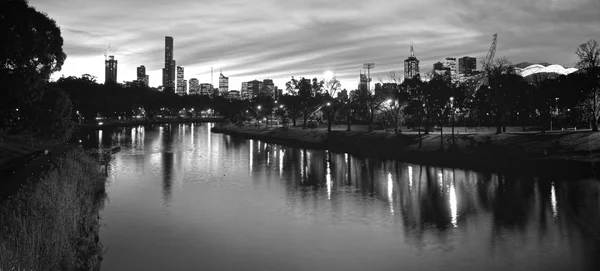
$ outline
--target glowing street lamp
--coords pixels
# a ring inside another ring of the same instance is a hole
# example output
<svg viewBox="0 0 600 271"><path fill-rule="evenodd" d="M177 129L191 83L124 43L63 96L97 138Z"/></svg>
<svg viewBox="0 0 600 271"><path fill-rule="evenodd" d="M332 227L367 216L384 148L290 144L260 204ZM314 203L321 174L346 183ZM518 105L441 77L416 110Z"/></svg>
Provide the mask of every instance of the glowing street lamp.
<svg viewBox="0 0 600 271"><path fill-rule="evenodd" d="M329 106L332 104L329 102L328 101L326 105Z"/></svg>

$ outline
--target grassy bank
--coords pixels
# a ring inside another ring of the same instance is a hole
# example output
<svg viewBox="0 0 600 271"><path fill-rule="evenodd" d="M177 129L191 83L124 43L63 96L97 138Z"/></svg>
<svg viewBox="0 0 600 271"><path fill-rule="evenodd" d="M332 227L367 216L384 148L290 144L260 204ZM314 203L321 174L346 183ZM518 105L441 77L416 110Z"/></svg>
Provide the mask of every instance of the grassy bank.
<svg viewBox="0 0 600 271"><path fill-rule="evenodd" d="M0 270L99 270L102 250L98 237L99 223L99 211L105 199L105 178L96 162L81 150L75 149L68 152L56 161L54 167L41 176L39 180L30 180L29 185L15 196L0 204L0 265Z"/></svg>
<svg viewBox="0 0 600 271"><path fill-rule="evenodd" d="M600 133L581 131L543 133L507 133L503 134L483 133L467 133L455 134L455 145L450 134L444 134L443 139L439 132L424 136L421 146L419 146L419 135L415 132L396 134L384 131L371 132L334 130L329 134L323 127L315 130L292 127L288 129L247 126L239 127L232 125L221 125L213 128L213 132L218 132L298 147L326 149L336 152L345 152L364 157L376 157L402 160L408 162L497 171L516 171L548 174L565 173L572 175L589 175L597 172L600 161Z"/></svg>

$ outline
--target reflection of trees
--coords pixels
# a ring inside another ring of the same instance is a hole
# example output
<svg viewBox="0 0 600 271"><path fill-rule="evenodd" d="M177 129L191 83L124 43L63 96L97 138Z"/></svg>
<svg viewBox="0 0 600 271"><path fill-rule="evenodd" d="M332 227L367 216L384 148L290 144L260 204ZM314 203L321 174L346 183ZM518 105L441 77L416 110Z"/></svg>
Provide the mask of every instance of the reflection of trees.
<svg viewBox="0 0 600 271"><path fill-rule="evenodd" d="M163 144L162 148L163 152L162 153L163 179L163 199L165 205L169 205L172 197L172 184L173 176L174 158L174 154L172 151L173 138L172 133L171 126L167 125L163 130L162 142Z"/></svg>

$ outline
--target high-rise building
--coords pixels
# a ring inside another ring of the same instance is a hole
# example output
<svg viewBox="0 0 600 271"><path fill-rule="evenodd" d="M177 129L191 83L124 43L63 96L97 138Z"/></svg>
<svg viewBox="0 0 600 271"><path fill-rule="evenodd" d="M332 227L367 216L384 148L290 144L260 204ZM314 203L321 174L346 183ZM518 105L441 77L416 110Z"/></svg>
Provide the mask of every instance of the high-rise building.
<svg viewBox="0 0 600 271"><path fill-rule="evenodd" d="M232 90L228 92L228 99L237 100L239 100L241 98L240 93L240 91L236 90Z"/></svg>
<svg viewBox="0 0 600 271"><path fill-rule="evenodd" d="M187 95L188 93L188 82L187 80L183 80L183 94Z"/></svg>
<svg viewBox="0 0 600 271"><path fill-rule="evenodd" d="M359 82L358 89L361 90L366 91L368 88L368 79L367 74L363 74L361 70L359 78Z"/></svg>
<svg viewBox="0 0 600 271"><path fill-rule="evenodd" d="M247 82L247 91L250 99L252 99L256 97L260 94L260 90L262 87L263 82L256 80L251 81Z"/></svg>
<svg viewBox="0 0 600 271"><path fill-rule="evenodd" d="M148 78L146 74L146 69L144 65L140 65L142 66L137 67L137 80L139 83L143 83L146 86L148 86L148 83L147 78Z"/></svg>
<svg viewBox="0 0 600 271"><path fill-rule="evenodd" d="M245 100L250 98L250 96L248 92L248 82L242 82L240 94L242 99L246 99Z"/></svg>
<svg viewBox="0 0 600 271"><path fill-rule="evenodd" d="M219 91L222 96L226 96L227 93L228 95L229 90L228 86L229 82L229 78L224 76L221 72L219 78Z"/></svg>
<svg viewBox="0 0 600 271"><path fill-rule="evenodd" d="M177 94L180 95L180 96L185 94L185 93L184 86L185 88L184 79L184 67L182 66L177 66Z"/></svg>
<svg viewBox="0 0 600 271"><path fill-rule="evenodd" d="M261 86L260 93L262 95L275 97L275 87L274 83L272 79L264 79Z"/></svg>
<svg viewBox="0 0 600 271"><path fill-rule="evenodd" d="M211 97L213 96L213 88L212 84L208 83L201 83L200 86L200 91L201 95L207 95Z"/></svg>
<svg viewBox="0 0 600 271"><path fill-rule="evenodd" d="M114 59L114 56L109 56L109 58L105 60L105 83L111 82L116 83L117 81L117 67L118 61Z"/></svg>
<svg viewBox="0 0 600 271"><path fill-rule="evenodd" d="M474 71L476 70L476 58L466 56L458 59L459 72L460 74L469 75Z"/></svg>
<svg viewBox="0 0 600 271"><path fill-rule="evenodd" d="M189 95L200 95L200 87L198 79L194 78L191 78L189 81Z"/></svg>
<svg viewBox="0 0 600 271"><path fill-rule="evenodd" d="M452 57L447 57L444 62L444 68L449 68L450 70L450 75L452 79L456 79L457 77L457 65L456 58Z"/></svg>
<svg viewBox="0 0 600 271"><path fill-rule="evenodd" d="M173 59L173 50L174 52L173 43L173 38L166 35L165 40L165 66L163 69L163 81L162 83L164 88L171 91L175 91L174 86L175 88L175 62Z"/></svg>
<svg viewBox="0 0 600 271"><path fill-rule="evenodd" d="M145 75L144 79L143 83L144 81L145 86L149 86L149 75Z"/></svg>
<svg viewBox="0 0 600 271"><path fill-rule="evenodd" d="M412 43L411 42L410 51L410 55L404 62L404 75L405 79L411 79L415 77L415 76L419 76L419 60L415 57L414 50Z"/></svg>

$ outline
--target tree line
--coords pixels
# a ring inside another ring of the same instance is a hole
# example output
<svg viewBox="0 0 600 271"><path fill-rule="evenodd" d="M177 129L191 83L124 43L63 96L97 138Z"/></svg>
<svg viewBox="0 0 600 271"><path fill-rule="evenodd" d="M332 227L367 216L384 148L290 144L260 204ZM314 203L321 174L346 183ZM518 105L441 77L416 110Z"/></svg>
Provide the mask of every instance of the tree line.
<svg viewBox="0 0 600 271"><path fill-rule="evenodd" d="M5 49L0 52L0 82L3 86L0 113L0 134L17 133L29 133L41 138L67 139L77 122L92 122L99 116L110 119L129 119L142 114L146 119L164 116L194 115L210 109L233 122L241 122L250 118L278 118L284 123L307 128L312 117L327 121L329 132L333 123L344 123L350 131L353 124L367 124L370 132L378 125L393 127L395 132L402 132L401 127L409 127L427 135L433 128L458 123L467 126L495 126L497 134L504 132L507 126L539 126L544 132L552 121L559 126L589 125L593 131L597 131L600 114L600 48L594 39L578 46L575 52L579 59L578 71L568 75L536 74L523 78L506 59L499 59L471 83L454 83L445 76L435 76L428 81L418 77L400 80L391 72L387 83L376 84L373 91L362 85L353 91L342 90L340 82L335 77L322 80L292 77L286 84L286 94L275 99L269 95L259 95L249 100L230 100L225 98L194 95L179 96L168 92L161 92L137 82L122 84L113 83L99 84L93 76L85 74L80 77L63 77L54 82L49 82L50 75L60 70L66 58L62 49L63 41L60 31L54 20L30 7L22 0L7 1L16 12L2 12L3 20L0 30L7 39ZM31 14L25 19L15 14Z"/></svg>

